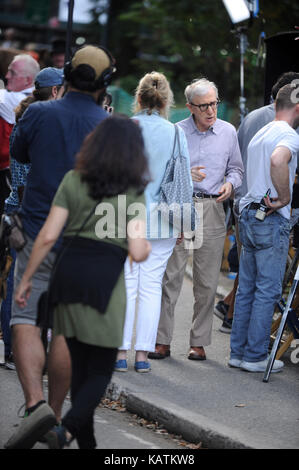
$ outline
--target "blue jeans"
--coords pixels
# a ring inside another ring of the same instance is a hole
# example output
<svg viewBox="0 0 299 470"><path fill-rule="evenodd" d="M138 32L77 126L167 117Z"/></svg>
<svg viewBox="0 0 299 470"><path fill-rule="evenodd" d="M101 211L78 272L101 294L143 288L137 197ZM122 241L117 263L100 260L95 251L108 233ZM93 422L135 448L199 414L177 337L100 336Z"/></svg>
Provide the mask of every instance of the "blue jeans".
<svg viewBox="0 0 299 470"><path fill-rule="evenodd" d="M7 280L7 291L6 298L2 302L0 310L0 319L1 327L3 335L4 348L5 358L8 358L12 350L11 330L10 326L11 312L12 302L14 286L14 271L16 258L16 254L15 250L11 249L10 253L13 259L13 260ZM17 209L17 207L7 204L5 207L5 213L9 214Z"/></svg>
<svg viewBox="0 0 299 470"><path fill-rule="evenodd" d="M275 304L279 301L282 291L282 285L285 269L289 245L289 221L277 213L270 214L261 222L255 218L255 210L245 208L242 212L239 222L240 236L242 247L239 270L239 284L236 297L231 337L231 358L252 362L262 361L267 358L271 327Z"/></svg>
<svg viewBox="0 0 299 470"><path fill-rule="evenodd" d="M8 357L12 351L11 329L10 326L11 313L12 301L14 286L14 271L16 256L15 250L11 249L10 253L13 259L13 260L7 280L7 289L6 298L2 301L0 313L0 319L1 327L3 335L4 348L5 358L9 358Z"/></svg>

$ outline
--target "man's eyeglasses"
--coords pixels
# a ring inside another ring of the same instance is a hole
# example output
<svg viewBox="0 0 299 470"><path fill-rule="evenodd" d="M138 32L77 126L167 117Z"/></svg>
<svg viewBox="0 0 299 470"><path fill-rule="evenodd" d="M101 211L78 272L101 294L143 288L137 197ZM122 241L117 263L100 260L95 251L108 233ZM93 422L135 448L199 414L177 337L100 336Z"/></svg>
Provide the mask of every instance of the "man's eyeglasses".
<svg viewBox="0 0 299 470"><path fill-rule="evenodd" d="M219 100L208 103L200 104L195 104L191 102L189 103L193 106L198 107L201 112L203 112L207 111L210 106L212 109L216 109L220 101L221 100Z"/></svg>

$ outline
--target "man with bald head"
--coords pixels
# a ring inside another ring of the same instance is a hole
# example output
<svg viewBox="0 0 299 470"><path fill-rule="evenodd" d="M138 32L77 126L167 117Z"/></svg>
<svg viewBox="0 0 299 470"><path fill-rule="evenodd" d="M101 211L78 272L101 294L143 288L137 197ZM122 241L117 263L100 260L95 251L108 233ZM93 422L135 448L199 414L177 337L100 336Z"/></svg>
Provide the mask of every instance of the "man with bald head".
<svg viewBox="0 0 299 470"><path fill-rule="evenodd" d="M8 196L10 191L9 182L10 175L9 172L9 139L15 120L15 109L22 100L32 93L34 86L34 81L37 74L40 70L38 62L28 54L21 54L14 57L8 68L7 73L5 77L7 82L6 89L0 90L0 179L0 217L2 215L5 200Z"/></svg>

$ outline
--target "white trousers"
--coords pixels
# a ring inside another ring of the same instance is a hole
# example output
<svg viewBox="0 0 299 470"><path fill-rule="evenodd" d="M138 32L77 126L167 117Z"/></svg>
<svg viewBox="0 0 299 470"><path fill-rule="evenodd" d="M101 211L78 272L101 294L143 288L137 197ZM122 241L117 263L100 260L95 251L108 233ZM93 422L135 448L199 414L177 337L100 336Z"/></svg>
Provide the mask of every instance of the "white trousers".
<svg viewBox="0 0 299 470"><path fill-rule="evenodd" d="M136 302L138 297L138 303L136 329L136 336L135 351L154 351L161 307L162 285L163 276L165 272L168 260L172 253L176 243L176 238L169 239L151 240L152 250L149 256L144 262L138 263L133 262L131 267L128 258L125 263L125 275L127 302L126 315L124 329L123 343L119 350L130 350L131 346L136 308Z"/></svg>

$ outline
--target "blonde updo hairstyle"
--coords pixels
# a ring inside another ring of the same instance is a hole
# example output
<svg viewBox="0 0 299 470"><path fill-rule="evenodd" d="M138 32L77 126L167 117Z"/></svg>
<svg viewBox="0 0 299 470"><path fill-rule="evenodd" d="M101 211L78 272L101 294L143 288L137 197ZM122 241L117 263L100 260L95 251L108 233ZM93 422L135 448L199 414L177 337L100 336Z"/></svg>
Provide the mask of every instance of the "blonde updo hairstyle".
<svg viewBox="0 0 299 470"><path fill-rule="evenodd" d="M173 94L168 81L165 76L161 73L153 71L153 72L146 74L140 81L136 90L135 96L134 109L135 112L139 112L146 109L149 116L153 110L157 110L163 117L167 118L168 116L170 107L174 104Z"/></svg>

